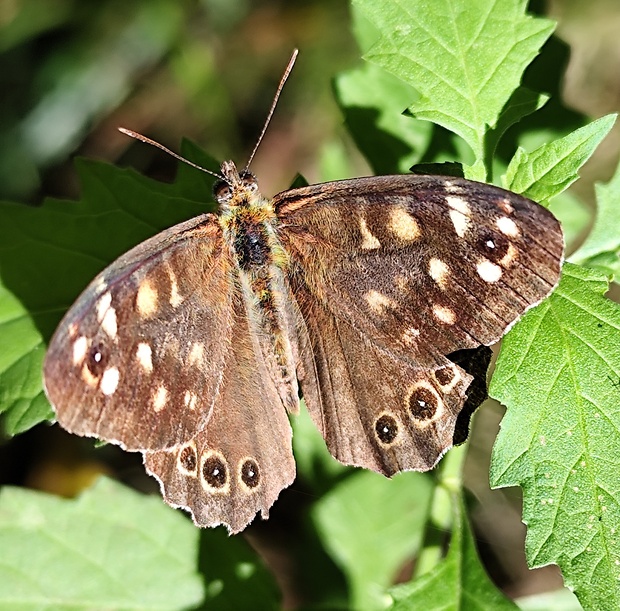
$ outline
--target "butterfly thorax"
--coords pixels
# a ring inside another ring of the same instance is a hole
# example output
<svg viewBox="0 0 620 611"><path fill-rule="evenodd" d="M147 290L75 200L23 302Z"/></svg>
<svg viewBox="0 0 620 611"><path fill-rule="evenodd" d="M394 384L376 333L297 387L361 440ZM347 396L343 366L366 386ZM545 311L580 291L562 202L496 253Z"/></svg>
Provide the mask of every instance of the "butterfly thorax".
<svg viewBox="0 0 620 611"><path fill-rule="evenodd" d="M286 254L276 234L277 217L272 202L260 194L256 178L246 171L239 173L233 162L224 162L221 167L224 180L214 185L214 194L219 206L219 219L225 243L230 251L237 278L237 285L257 341L286 409L297 410L297 388L293 353L291 316L287 313L288 293L284 272L287 260Z"/></svg>

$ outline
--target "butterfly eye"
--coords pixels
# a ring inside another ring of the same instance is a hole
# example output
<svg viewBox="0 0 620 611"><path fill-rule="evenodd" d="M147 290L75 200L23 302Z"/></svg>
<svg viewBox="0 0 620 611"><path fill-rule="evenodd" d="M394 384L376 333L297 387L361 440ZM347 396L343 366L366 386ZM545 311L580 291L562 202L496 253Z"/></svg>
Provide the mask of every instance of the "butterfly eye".
<svg viewBox="0 0 620 611"><path fill-rule="evenodd" d="M231 199L233 191L232 187L226 182L222 180L214 183L213 190L213 195L218 204L222 204L227 203Z"/></svg>
<svg viewBox="0 0 620 611"><path fill-rule="evenodd" d="M244 187L253 192L258 191L258 183L256 177L251 173L247 171L243 171L240 176L241 181Z"/></svg>

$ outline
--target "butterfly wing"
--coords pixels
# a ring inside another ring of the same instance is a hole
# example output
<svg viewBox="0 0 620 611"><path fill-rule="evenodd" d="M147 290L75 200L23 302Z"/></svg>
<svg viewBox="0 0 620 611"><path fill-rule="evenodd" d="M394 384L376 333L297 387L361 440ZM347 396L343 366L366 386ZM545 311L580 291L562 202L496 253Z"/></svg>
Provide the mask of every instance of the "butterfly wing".
<svg viewBox="0 0 620 611"><path fill-rule="evenodd" d="M121 257L97 276L67 313L51 340L44 365L45 390L62 426L73 433L101 438L118 444L129 450L158 449L173 446L191 439L205 425L220 387L225 353L232 322L229 253L223 248L222 233L216 216L207 214L178 225L144 242Z"/></svg>
<svg viewBox="0 0 620 611"><path fill-rule="evenodd" d="M310 291L337 316L345 319L376 343L410 356L420 364L435 363L435 355L495 343L521 314L548 294L558 281L564 243L558 222L546 209L523 197L492 186L461 179L414 175L375 177L336 182L287 191L273 199L280 222L279 235L293 262L292 274L301 274Z"/></svg>
<svg viewBox="0 0 620 611"><path fill-rule="evenodd" d="M345 463L367 467L388 474L405 469L430 469L455 440L463 441L457 424L464 405L469 415L485 395L471 390L483 386L489 352L476 352L480 345L494 344L524 311L544 298L558 282L563 248L562 232L551 214L530 200L494 187L452 178L397 176L344 181L288 191L275 197L280 239L290 255L289 278L300 312L300 353L306 375L300 382L308 408L334 456ZM472 366L466 366L453 353L466 350L476 355Z"/></svg>
<svg viewBox="0 0 620 611"><path fill-rule="evenodd" d="M146 469L159 480L165 500L173 506L187 508L198 526L227 525L232 534L243 530L259 510L266 519L269 509L283 489L291 484L295 476L295 465L291 446L292 432L281 399L261 351L258 334L250 331L250 319L239 299L235 299L235 332L224 367L222 383L208 424L195 438L180 447L162 451L145 453Z"/></svg>

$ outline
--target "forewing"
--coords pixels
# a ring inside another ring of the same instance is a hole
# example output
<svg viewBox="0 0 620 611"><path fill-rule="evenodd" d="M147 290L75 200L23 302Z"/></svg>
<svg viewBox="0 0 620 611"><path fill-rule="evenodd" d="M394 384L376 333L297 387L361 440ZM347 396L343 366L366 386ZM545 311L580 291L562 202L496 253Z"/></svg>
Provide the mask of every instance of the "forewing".
<svg viewBox="0 0 620 611"><path fill-rule="evenodd" d="M165 500L171 505L189 510L196 524L203 527L225 524L232 534L243 530L260 510L263 518L267 518L269 509L283 489L291 484L295 476L295 465L291 446L292 432L276 386L270 375L261 351L257 334L250 331L250 324L244 306L237 299L236 306L235 330L224 369L221 387L208 424L196 437L180 447L162 451L145 453L146 469L159 480Z"/></svg>
<svg viewBox="0 0 620 611"><path fill-rule="evenodd" d="M279 235L291 258L290 274L300 274L309 291L337 317L349 323L381 347L410 358L420 365L438 365L442 356L458 350L494 343L525 310L543 299L558 282L563 250L563 237L557 220L545 209L523 197L492 186L454 178L410 175L375 177L336 182L287 191L273 198L279 219Z"/></svg>
<svg viewBox="0 0 620 611"><path fill-rule="evenodd" d="M232 325L230 263L217 217L207 214L164 231L125 254L97 276L66 314L50 342L44 366L44 382L46 393L62 426L73 433L97 437L120 445L129 450L159 449L176 445L194 437L205 425L219 391L224 358Z"/></svg>

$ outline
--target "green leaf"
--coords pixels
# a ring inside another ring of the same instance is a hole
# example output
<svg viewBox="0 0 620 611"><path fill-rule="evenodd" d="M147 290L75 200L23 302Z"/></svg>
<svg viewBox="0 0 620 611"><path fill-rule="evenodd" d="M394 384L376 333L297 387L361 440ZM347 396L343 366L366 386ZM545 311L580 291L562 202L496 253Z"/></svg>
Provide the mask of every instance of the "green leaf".
<svg viewBox="0 0 620 611"><path fill-rule="evenodd" d="M324 491L330 487L332 483L347 473L351 469L339 462L331 455L326 446L325 441L310 417L304 402L299 414L290 419L293 430L293 447L298 473L318 491Z"/></svg>
<svg viewBox="0 0 620 611"><path fill-rule="evenodd" d="M620 164L613 178L605 185L599 184L595 185L596 192L597 210L594 224L587 238L578 250L571 256L570 260L576 263L581 263L588 266L594 266L601 255L608 257L611 264L615 261L617 266L620 252Z"/></svg>
<svg viewBox="0 0 620 611"><path fill-rule="evenodd" d="M358 148L366 158L376 174L406 173L414 164L418 163L429 144L433 126L430 122L415 120L402 114L412 101L418 94L413 88L376 66L367 65L359 69L350 71L339 75L335 81L335 93L337 101L343 113L347 127Z"/></svg>
<svg viewBox="0 0 620 611"><path fill-rule="evenodd" d="M460 494L452 494L454 518L450 547L445 559L433 569L411 582L393 588L389 591L394 601L389 611L408 611L414 609L422 609L426 611L454 609L461 609L469 611L490 611L517 610L516 606L502 595L488 578L479 558Z"/></svg>
<svg viewBox="0 0 620 611"><path fill-rule="evenodd" d="M0 351L0 412L6 411L4 425L7 433L16 434L49 417L51 412L42 391L41 366L44 354L43 342L49 338L62 315L92 278L111 261L131 247L167 227L205 211L204 201L209 201L212 178L192 168L182 169L184 179L169 185L146 179L133 172L100 163L77 160L76 164L83 190L83 198L78 202L47 200L41 208L0 202L0 345L7 347ZM186 192L195 197L200 203L186 199Z"/></svg>
<svg viewBox="0 0 620 611"><path fill-rule="evenodd" d="M484 179L485 136L488 129L496 126L501 113L513 93L519 86L523 71L536 55L554 27L551 21L525 15L526 1L500 2L493 0L437 0L433 2L418 0L389 0L379 3L372 0L353 1L381 33L381 38L364 57L379 65L400 78L422 94L409 108L417 118L430 120L461 136L474 152L476 171L472 178Z"/></svg>
<svg viewBox="0 0 620 611"><path fill-rule="evenodd" d="M532 595L525 597L518 598L515 602L521 611L582 611L583 608L574 594L567 589L565 588L559 590Z"/></svg>
<svg viewBox="0 0 620 611"><path fill-rule="evenodd" d="M41 370L45 348L41 335L28 314L15 296L0 284L0 335L2 347L0 351L0 413L7 412L7 416L3 420L3 431L7 434L12 435L27 430L39 422L51 417L51 409L42 391Z"/></svg>
<svg viewBox="0 0 620 611"><path fill-rule="evenodd" d="M316 503L312 514L314 523L327 551L347 576L350 586L352 609L384 608L385 588L393 582L398 570L407 559L413 556L420 546L431 497L432 485L428 475L412 472L399 474L390 480L370 471L362 471L351 476L336 486Z"/></svg>
<svg viewBox="0 0 620 611"><path fill-rule="evenodd" d="M541 146L529 153L520 147L511 161L502 182L504 187L541 203L547 202L567 188L578 179L578 170L590 157L598 145L614 125L617 116L612 114L594 121L562 138Z"/></svg>
<svg viewBox="0 0 620 611"><path fill-rule="evenodd" d="M196 570L198 549L198 532L188 520L163 504L159 498L141 495L103 477L90 489L74 500L67 500L41 493L17 488L3 488L0 496L0 609L38 610L86 609L167 610L193 608L204 597L202 579Z"/></svg>
<svg viewBox="0 0 620 611"><path fill-rule="evenodd" d="M585 609L620 609L620 539L617 532L620 521L620 491L618 487L620 462L620 306L602 297L608 286L605 278L597 272L566 263L559 287L547 300L526 314L517 326L504 338L489 393L508 407L493 451L490 478L493 487L520 485L523 490L523 519L527 526L526 551L529 565L534 568L556 562L561 568L567 585L574 590Z"/></svg>
<svg viewBox="0 0 620 611"><path fill-rule="evenodd" d="M272 574L266 569L260 558L243 537L230 537L222 526L221 528L202 530L200 540L200 570L206 585L206 594L204 604L199 608L208 611L235 611L259 608L263 611L282 609L281 595Z"/></svg>

